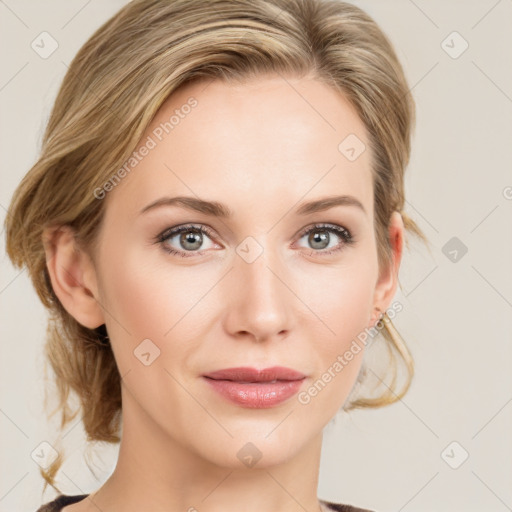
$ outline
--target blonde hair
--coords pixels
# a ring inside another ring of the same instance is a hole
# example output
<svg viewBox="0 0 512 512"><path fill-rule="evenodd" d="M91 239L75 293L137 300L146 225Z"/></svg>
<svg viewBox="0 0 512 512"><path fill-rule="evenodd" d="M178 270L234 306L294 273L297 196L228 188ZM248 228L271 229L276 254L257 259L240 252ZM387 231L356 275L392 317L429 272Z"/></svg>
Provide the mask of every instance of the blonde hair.
<svg viewBox="0 0 512 512"><path fill-rule="evenodd" d="M40 156L15 191L5 223L8 255L17 267L27 266L35 288L49 315L45 352L55 374L62 430L81 410L83 424L88 440L119 442L121 419L121 392L120 377L105 328L89 329L79 324L62 306L51 287L41 233L47 226L69 225L84 248L94 248L105 205L94 194L130 156L145 130L163 102L181 86L196 79L247 80L265 72L303 76L307 74L335 88L351 102L366 127L371 148L375 209L375 232L380 266L391 263L388 224L393 210L401 212L406 230L426 240L418 226L404 212L404 172L409 160L411 131L414 121L414 107L402 68L388 39L370 17L356 6L333 0L133 0L99 28L82 47L70 65L57 96L44 134ZM400 399L409 388L413 374L413 360L403 340L385 314L382 331L391 357L388 369L390 382L379 396L354 399L345 409L382 406ZM54 487L54 477L62 461L61 457L42 475ZM397 390L398 362L406 369L405 383ZM70 391L79 398L80 407L73 410L70 406Z"/></svg>

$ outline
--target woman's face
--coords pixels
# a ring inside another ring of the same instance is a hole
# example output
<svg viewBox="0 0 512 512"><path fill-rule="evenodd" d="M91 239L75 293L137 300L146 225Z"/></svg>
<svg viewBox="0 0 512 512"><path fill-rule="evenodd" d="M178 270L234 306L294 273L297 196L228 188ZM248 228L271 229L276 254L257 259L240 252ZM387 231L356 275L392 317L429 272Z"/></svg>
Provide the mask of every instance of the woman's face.
<svg viewBox="0 0 512 512"><path fill-rule="evenodd" d="M380 284L374 228L373 191L367 136L362 122L347 101L332 89L313 79L262 77L245 85L231 85L217 81L190 84L169 97L149 126L124 177L105 195L106 211L95 254L97 294L122 379L124 429L152 434L218 465L237 467L245 456L261 457L259 467L283 462L320 437L322 429L342 407L358 375L364 350L352 351L352 360L342 358L358 335L375 320L372 315ZM284 366L298 374L264 373L259 377L268 383L255 384L255 375L235 372L213 375L216 371L241 367L257 370ZM323 204L324 199L342 196L346 199ZM186 225L182 233L170 232ZM310 388L320 379L316 392Z"/></svg>

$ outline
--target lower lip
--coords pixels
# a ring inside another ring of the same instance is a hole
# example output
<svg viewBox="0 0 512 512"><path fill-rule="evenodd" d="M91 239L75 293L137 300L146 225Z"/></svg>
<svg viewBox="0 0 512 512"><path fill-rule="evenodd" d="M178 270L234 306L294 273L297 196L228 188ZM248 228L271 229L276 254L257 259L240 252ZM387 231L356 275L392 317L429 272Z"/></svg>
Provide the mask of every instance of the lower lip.
<svg viewBox="0 0 512 512"><path fill-rule="evenodd" d="M222 395L229 400L238 405L249 408L267 408L275 406L285 401L297 393L302 384L304 379L289 381L277 381L274 383L263 382L257 383L243 383L225 380L216 380L204 377L205 379L215 391Z"/></svg>

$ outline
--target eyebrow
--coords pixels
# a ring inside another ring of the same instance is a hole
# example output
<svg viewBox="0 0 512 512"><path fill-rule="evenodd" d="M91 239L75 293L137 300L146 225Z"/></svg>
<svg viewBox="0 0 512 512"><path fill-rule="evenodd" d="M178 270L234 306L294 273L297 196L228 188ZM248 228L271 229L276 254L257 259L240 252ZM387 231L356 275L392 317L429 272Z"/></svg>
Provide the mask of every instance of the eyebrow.
<svg viewBox="0 0 512 512"><path fill-rule="evenodd" d="M229 218L233 218L233 212L225 205L216 201L207 201L199 198L187 196L178 196L176 197L163 197L149 204L142 209L140 214L164 206L171 206L175 205L214 217ZM352 206L357 208L366 214L366 211L363 205L357 198L348 195L330 196L301 204L295 213L302 215L306 215L323 211L338 206Z"/></svg>

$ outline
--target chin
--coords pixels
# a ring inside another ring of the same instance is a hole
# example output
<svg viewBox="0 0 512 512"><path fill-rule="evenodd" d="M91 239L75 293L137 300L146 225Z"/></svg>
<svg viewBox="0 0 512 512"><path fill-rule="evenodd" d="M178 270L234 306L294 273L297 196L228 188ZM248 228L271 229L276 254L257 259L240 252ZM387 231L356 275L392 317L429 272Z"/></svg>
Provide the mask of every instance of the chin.
<svg viewBox="0 0 512 512"><path fill-rule="evenodd" d="M232 438L220 428L217 434L210 433L209 438L198 444L198 439L194 438L195 451L201 457L218 466L234 470L246 469L263 469L284 464L299 454L314 435L308 437L306 432L297 425L290 423L287 428L279 432L282 425L278 426L282 418L269 428L269 422L263 422L258 429L253 419L250 427L241 427L237 429L228 429L233 436Z"/></svg>

